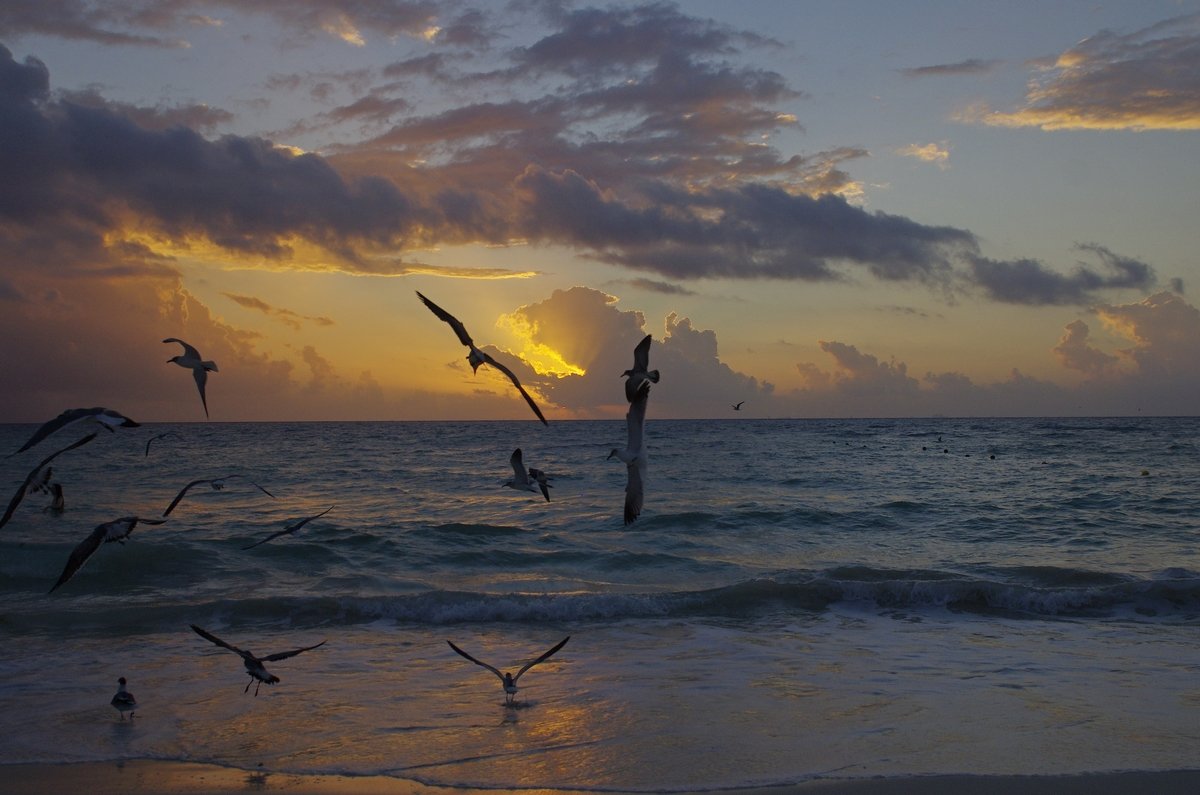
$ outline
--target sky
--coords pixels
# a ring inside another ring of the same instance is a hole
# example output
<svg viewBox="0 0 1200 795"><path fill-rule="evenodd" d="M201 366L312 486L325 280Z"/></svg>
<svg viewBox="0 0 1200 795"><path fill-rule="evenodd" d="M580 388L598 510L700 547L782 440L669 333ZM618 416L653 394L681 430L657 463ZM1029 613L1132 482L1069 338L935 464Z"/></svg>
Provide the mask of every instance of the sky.
<svg viewBox="0 0 1200 795"><path fill-rule="evenodd" d="M1200 405L1200 260L1200 2L894 2L782 0L602 3L321 0L5 0L0 13L0 416L11 422L42 422L67 408L104 405L142 421L205 421L191 373L168 362L184 339L219 366L206 387L212 421L535 419L509 381L486 365L473 374L454 332L418 302L418 290L462 321L477 345L513 370L551 419L621 418L627 409L620 376L642 336L652 335L651 366L661 371L649 415L681 418L782 417L1194 415Z"/></svg>

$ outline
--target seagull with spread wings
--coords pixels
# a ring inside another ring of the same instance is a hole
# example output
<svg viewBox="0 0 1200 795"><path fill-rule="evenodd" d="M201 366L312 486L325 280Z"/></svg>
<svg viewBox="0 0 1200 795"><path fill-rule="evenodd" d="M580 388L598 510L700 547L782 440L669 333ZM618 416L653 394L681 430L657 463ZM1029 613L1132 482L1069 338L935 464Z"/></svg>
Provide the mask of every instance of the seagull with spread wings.
<svg viewBox="0 0 1200 795"><path fill-rule="evenodd" d="M510 672L502 672L493 666L479 660L464 651L451 642L447 641L450 647L459 655L476 664L489 670L500 679L506 696L506 705L512 705L518 690L517 681L526 671L544 661L556 653L571 639L569 635L553 647L535 659L527 663L519 669L515 675Z"/></svg>
<svg viewBox="0 0 1200 795"><path fill-rule="evenodd" d="M243 550L247 550L268 542L281 536L294 533L310 522L325 515L336 506L332 505L330 507L318 514L301 519L272 534L261 540L242 548Z"/></svg>
<svg viewBox="0 0 1200 795"><path fill-rule="evenodd" d="M280 681L279 677L271 673L264 667L263 663L277 661L289 658L324 645L326 640L315 645L259 657L249 651L241 649L219 638L196 625L192 624L191 628L200 636L221 647L229 650L241 656L247 673L251 678L243 692L248 692L249 686L257 681L255 695L257 697L261 683L274 684Z"/></svg>
<svg viewBox="0 0 1200 795"><path fill-rule="evenodd" d="M41 425L23 446L9 457L28 450L50 435L61 429L79 422L92 422L113 433L116 427L139 427L140 424L113 410L101 407L71 409L64 411L55 418Z"/></svg>
<svg viewBox="0 0 1200 795"><path fill-rule="evenodd" d="M628 403L633 403L642 387L647 382L658 383L661 377L658 370L648 370L649 362L649 351L652 340L652 336L648 334L634 349L634 367L621 373L627 378L625 385L625 391Z"/></svg>
<svg viewBox="0 0 1200 795"><path fill-rule="evenodd" d="M520 383L517 377L511 370L477 347L463 324L453 316L428 299L418 291L417 294L421 301L439 318L447 323L455 332L460 342L469 348L467 359L475 373L480 366L485 363L502 372L509 378L538 418L544 425L548 424L541 410Z"/></svg>
<svg viewBox="0 0 1200 795"><path fill-rule="evenodd" d="M169 516L178 504L193 487L202 484L209 484L213 490L219 491L224 489L225 480L244 476L237 473L213 479L198 479L190 482L181 489L162 514L164 517ZM275 495L256 483L247 479L249 483L270 497L275 498Z"/></svg>
<svg viewBox="0 0 1200 795"><path fill-rule="evenodd" d="M58 580L50 590L51 593L72 578L102 544L116 542L123 544L140 522L149 525L164 525L165 520L142 519L136 516L128 516L99 525L73 549Z"/></svg>
<svg viewBox="0 0 1200 795"><path fill-rule="evenodd" d="M161 342L166 343L177 343L182 345L184 353L168 359L166 363L175 363L180 366L192 370L194 379L198 389L207 419L209 415L206 400L206 385L208 372L218 372L217 364L210 360L203 360L196 348L181 339L170 337Z"/></svg>
<svg viewBox="0 0 1200 795"><path fill-rule="evenodd" d="M624 506L624 524L628 525L638 518L642 510L644 501L644 482L647 464L647 457L644 440L644 425L650 385L650 380L644 380L626 415L627 431L627 445L625 449L613 448L607 459L616 457L627 465L627 477L626 496Z"/></svg>
<svg viewBox="0 0 1200 795"><path fill-rule="evenodd" d="M505 481L503 485L521 491L528 491L536 494L540 489L546 501L550 501L549 491L550 485L544 471L534 468L524 468L521 448L517 448L510 457L510 463L514 471L514 476Z"/></svg>
<svg viewBox="0 0 1200 795"><path fill-rule="evenodd" d="M35 467L29 473L10 501L3 515L0 519L0 528L7 524L22 500L26 495L39 490L38 476L48 464L61 454L84 445L95 439L97 434L94 432L57 451L44 459ZM52 490L55 495L55 504L57 505L61 496L61 485L56 491L54 487L58 484L50 483L45 487ZM48 481L49 470L46 469L46 476Z"/></svg>

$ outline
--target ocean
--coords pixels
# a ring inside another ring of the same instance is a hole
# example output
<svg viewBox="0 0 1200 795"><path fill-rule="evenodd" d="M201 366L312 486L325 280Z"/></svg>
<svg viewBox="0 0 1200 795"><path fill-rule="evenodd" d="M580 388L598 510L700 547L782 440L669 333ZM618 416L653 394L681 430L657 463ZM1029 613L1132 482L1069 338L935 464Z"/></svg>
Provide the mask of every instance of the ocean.
<svg viewBox="0 0 1200 795"><path fill-rule="evenodd" d="M0 534L0 757L7 764L151 759L208 762L252 771L388 776L449 787L677 791L917 774L1044 774L1197 768L1200 759L1200 418L659 421L651 397L645 510L635 524L622 525L625 467L607 454L624 443L624 421L152 424L105 434L53 462L67 504L62 514L48 513L45 495L29 495ZM158 517L186 482L233 475L222 490L194 487L162 526L138 525L125 544L106 544L63 586L48 594L72 551L98 524L125 516ZM319 648L265 665L282 680L255 695L238 656L197 636L190 623L261 656L326 642ZM38 460L86 433L74 427L0 463L0 498L6 501ZM502 670L515 670L569 635L563 650L525 673L511 708L494 674L456 655L447 640ZM552 478L551 499L502 487L516 448ZM108 703L122 675L140 702L135 720L122 720ZM37 426L0 425L0 452L16 451ZM243 547L333 506L299 530L249 550Z"/></svg>

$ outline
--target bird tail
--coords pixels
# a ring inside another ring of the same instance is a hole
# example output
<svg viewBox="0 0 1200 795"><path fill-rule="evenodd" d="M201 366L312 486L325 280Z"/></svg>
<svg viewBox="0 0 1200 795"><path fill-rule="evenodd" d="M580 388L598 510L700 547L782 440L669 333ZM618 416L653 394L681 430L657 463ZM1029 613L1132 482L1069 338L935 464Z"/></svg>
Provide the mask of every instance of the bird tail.
<svg viewBox="0 0 1200 795"><path fill-rule="evenodd" d="M657 370L647 371L647 378L652 382L658 384L660 377L659 371Z"/></svg>
<svg viewBox="0 0 1200 795"><path fill-rule="evenodd" d="M218 368L214 361L208 360L210 361L202 361L201 364L206 371L217 372Z"/></svg>

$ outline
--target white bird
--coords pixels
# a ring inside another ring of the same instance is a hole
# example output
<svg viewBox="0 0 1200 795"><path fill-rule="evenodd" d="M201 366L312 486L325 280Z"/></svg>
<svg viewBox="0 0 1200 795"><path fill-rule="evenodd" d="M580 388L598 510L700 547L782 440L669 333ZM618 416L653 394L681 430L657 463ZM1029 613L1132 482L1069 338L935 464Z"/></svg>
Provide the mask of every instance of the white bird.
<svg viewBox="0 0 1200 795"><path fill-rule="evenodd" d="M526 469L523 464L521 448L516 448L510 458L510 463L514 471L514 476L505 481L503 485L518 490L529 491L536 494L540 489L546 501L550 502L549 491L550 486L545 473L541 470L533 468Z"/></svg>
<svg viewBox="0 0 1200 795"><path fill-rule="evenodd" d="M61 575L49 592L52 592L72 578L94 553L105 543L117 542L123 544L138 524L159 525L164 524L165 520L142 519L136 516L128 516L99 525L82 541L72 550Z"/></svg>
<svg viewBox="0 0 1200 795"><path fill-rule="evenodd" d="M217 372L218 368L214 361L204 361L196 348L178 338L171 337L163 340L163 343L178 343L183 346L184 354L167 359L167 363L175 363L180 366L192 370L194 379L198 389L207 419L209 415L206 400L206 389L207 375L208 371Z"/></svg>
<svg viewBox="0 0 1200 795"><path fill-rule="evenodd" d="M417 294L421 301L439 318L451 326L461 343L469 348L467 359L472 367L473 372L477 372L479 366L485 363L503 372L512 382L538 418L544 425L548 424L541 410L522 386L514 373L507 367L497 361L485 352L476 347L465 327L460 321L428 299L418 291Z"/></svg>
<svg viewBox="0 0 1200 795"><path fill-rule="evenodd" d="M321 513L301 519L287 526L282 530L278 531L259 541L242 548L243 550L247 550L268 542L278 537L288 534L294 533L310 522L324 515L333 509L336 506L332 505Z"/></svg>
<svg viewBox="0 0 1200 795"><path fill-rule="evenodd" d="M255 695L256 697L262 683L274 684L280 681L279 677L271 673L263 666L263 662L283 660L324 645L326 641L311 646L259 657L248 651L241 649L226 642L192 623L191 628L202 637L219 646L234 652L242 657L245 669L251 678L243 692L248 692L249 686L257 681Z"/></svg>
<svg viewBox="0 0 1200 795"><path fill-rule="evenodd" d="M93 422L112 433L116 427L139 427L140 424L113 410L102 407L68 409L55 418L43 424L19 450L9 456L18 454L31 448L56 431L79 422Z"/></svg>
<svg viewBox="0 0 1200 795"><path fill-rule="evenodd" d="M198 479L191 482L184 486L178 493L162 514L165 517L169 515L188 492L189 490L198 485L206 483L210 485L213 490L219 491L224 489L224 481L231 478L244 477L244 475L234 474L214 479ZM257 488L269 497L276 498L273 494L261 486L254 482L247 479L249 483Z"/></svg>
<svg viewBox="0 0 1200 795"><path fill-rule="evenodd" d="M631 404L626 416L627 430L627 446L624 450L615 448L610 452L608 459L616 457L626 464L628 473L624 509L624 524L628 525L637 519L642 510L644 499L644 480L646 471L647 457L644 442L644 424L650 385L650 380L643 380L638 393Z"/></svg>
<svg viewBox="0 0 1200 795"><path fill-rule="evenodd" d="M120 714L122 720L124 720L124 712L130 712L130 721L134 718L137 707L137 703L136 699L132 693L126 689L127 681L124 677L120 677L118 681L118 689L112 698L110 703Z"/></svg>
<svg viewBox="0 0 1200 795"><path fill-rule="evenodd" d="M39 472L58 456L68 451L84 445L95 439L97 434L93 432L70 445L57 451L44 459L34 468L29 473L10 501L6 510L0 520L0 529L10 520L19 504L26 495L38 489L32 485L37 479ZM61 494L61 486L56 493L56 505ZM49 484L51 489L58 484Z"/></svg>
<svg viewBox="0 0 1200 795"><path fill-rule="evenodd" d="M506 705L513 704L515 696L518 691L517 681L527 670L544 661L561 649L570 640L569 635L553 647L535 659L527 663L519 669L515 675L509 672L502 672L496 668L475 658L451 642L447 641L450 647L458 654L470 661L493 672L501 681L506 697Z"/></svg>
<svg viewBox="0 0 1200 795"><path fill-rule="evenodd" d="M622 376L626 376L625 390L627 401L633 403L643 383L649 382L658 383L661 375L657 369L652 371L648 370L649 356L649 351L652 339L651 335L647 335L634 349L634 367L623 372Z"/></svg>

